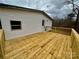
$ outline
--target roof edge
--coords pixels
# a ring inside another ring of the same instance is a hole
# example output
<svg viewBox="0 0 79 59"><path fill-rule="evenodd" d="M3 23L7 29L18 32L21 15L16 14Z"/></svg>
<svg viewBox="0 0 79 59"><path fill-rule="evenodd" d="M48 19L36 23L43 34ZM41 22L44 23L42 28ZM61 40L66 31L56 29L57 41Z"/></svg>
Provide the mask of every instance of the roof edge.
<svg viewBox="0 0 79 59"><path fill-rule="evenodd" d="M10 8L19 9L27 10L36 12L40 12L41 13L47 17L52 21L54 20L44 11L33 9L24 7L12 5L8 4L0 3L0 7Z"/></svg>

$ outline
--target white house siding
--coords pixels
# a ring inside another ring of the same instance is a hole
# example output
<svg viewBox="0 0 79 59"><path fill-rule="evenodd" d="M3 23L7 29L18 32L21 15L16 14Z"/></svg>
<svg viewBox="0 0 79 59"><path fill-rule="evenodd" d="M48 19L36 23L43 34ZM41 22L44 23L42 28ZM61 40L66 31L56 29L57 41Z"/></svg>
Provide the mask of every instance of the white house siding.
<svg viewBox="0 0 79 59"><path fill-rule="evenodd" d="M52 26L52 22L49 18L44 15L41 14L43 17L45 21L45 26Z"/></svg>
<svg viewBox="0 0 79 59"><path fill-rule="evenodd" d="M37 12L33 12L26 10L27 11L14 9L0 8L0 17L2 25L3 30L4 29L6 40L12 39L18 37L31 34L44 31L44 29L42 25L42 20L44 19L46 23L45 22L45 26L51 26L52 23L51 20L42 14ZM21 24L22 29L20 30L11 30L10 20L16 20L21 21L22 25Z"/></svg>

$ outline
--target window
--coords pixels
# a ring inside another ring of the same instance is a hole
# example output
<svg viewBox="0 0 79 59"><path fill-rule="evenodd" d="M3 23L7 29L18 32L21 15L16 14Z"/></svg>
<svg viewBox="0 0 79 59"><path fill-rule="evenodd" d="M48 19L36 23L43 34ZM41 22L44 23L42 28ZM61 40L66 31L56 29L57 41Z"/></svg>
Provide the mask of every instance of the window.
<svg viewBox="0 0 79 59"><path fill-rule="evenodd" d="M10 21L11 27L12 30L16 30L21 29L21 21Z"/></svg>
<svg viewBox="0 0 79 59"><path fill-rule="evenodd" d="M2 29L1 20L0 21L0 29Z"/></svg>
<svg viewBox="0 0 79 59"><path fill-rule="evenodd" d="M45 20L42 20L42 26L46 25L45 24Z"/></svg>

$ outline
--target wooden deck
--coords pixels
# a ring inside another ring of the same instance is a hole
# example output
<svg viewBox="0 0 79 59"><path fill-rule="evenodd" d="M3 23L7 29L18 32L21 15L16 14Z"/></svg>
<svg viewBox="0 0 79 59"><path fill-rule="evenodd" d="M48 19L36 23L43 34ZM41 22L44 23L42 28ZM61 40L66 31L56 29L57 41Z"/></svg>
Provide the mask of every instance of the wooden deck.
<svg viewBox="0 0 79 59"><path fill-rule="evenodd" d="M38 33L33 35L21 37L19 38L17 38L13 40L6 41L5 46L6 44L5 49L5 59L72 59L72 55L71 42L71 36L59 33L49 32L41 32L43 33Z"/></svg>
<svg viewBox="0 0 79 59"><path fill-rule="evenodd" d="M0 59L4 59L4 52L5 40L4 42L5 39L3 30L0 29Z"/></svg>

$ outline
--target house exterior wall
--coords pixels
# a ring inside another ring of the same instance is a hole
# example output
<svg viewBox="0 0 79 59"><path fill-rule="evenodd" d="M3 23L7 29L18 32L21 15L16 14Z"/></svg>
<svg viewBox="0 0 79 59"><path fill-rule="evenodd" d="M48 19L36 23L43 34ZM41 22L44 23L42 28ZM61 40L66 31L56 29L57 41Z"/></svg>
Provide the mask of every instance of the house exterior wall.
<svg viewBox="0 0 79 59"><path fill-rule="evenodd" d="M52 25L52 21L41 13L29 11L27 9L26 11L22 10L12 9L4 8L0 8L0 18L2 25L2 27L5 33L6 40L12 39L18 37L26 35L29 35L35 33L44 31L44 27L42 25L42 21L44 18L45 22L45 26L51 26ZM11 26L10 21L13 20L21 21L21 25L22 29L18 30L11 30Z"/></svg>

